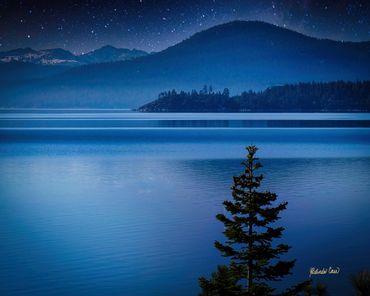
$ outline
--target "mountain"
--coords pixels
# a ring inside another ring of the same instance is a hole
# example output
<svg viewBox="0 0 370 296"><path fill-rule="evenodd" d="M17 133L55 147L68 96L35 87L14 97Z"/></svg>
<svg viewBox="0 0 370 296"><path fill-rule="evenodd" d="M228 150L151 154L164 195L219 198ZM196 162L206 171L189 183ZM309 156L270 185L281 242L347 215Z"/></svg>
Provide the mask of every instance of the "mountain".
<svg viewBox="0 0 370 296"><path fill-rule="evenodd" d="M15 60L17 58L15 57L19 57L35 54L38 52L30 48L18 48L20 49L16 49L4 52L0 52L0 58L2 59L8 57L9 57L10 60L13 56Z"/></svg>
<svg viewBox="0 0 370 296"><path fill-rule="evenodd" d="M198 89L205 84L212 85L216 90L228 86L233 94L247 89L260 90L275 85L300 82L348 80L349 81L370 79L370 42L342 42L312 38L293 31L262 22L237 21L213 27L196 34L174 46L157 53L126 61L86 65L72 68L53 77L12 85L0 84L1 106L14 106L81 107L137 107L154 99L161 91L174 88L187 90Z"/></svg>
<svg viewBox="0 0 370 296"><path fill-rule="evenodd" d="M139 57L147 55L147 52L135 49L116 48L112 46L106 46L83 55L76 55L66 50L59 48L52 49L36 50L29 48L21 48L4 52L0 52L0 75L0 81L19 81L39 79L44 78L65 72L71 67L76 67L88 64L110 62L129 60Z"/></svg>
<svg viewBox="0 0 370 296"><path fill-rule="evenodd" d="M123 61L128 60L147 55L147 52L135 49L116 48L108 45L101 48L80 56L80 60L86 63L101 63L108 62Z"/></svg>
<svg viewBox="0 0 370 296"><path fill-rule="evenodd" d="M97 63L121 61L128 60L149 54L144 51L134 49L116 48L112 46L106 46L83 55L76 55L66 50L60 48L39 50L34 50L30 48L25 48L17 49L5 52L0 52L0 62L6 63L9 62L19 62L43 65L53 65L74 66L78 66L86 64Z"/></svg>
<svg viewBox="0 0 370 296"><path fill-rule="evenodd" d="M52 49L40 50L41 55L41 59L40 63L46 65L55 65L53 64L60 65L70 65L74 66L76 65L80 65L81 63L78 57L75 56L75 55L68 51L60 48L55 48L57 49Z"/></svg>
<svg viewBox="0 0 370 296"><path fill-rule="evenodd" d="M65 65L69 66L81 64L77 56L74 55L70 52L60 48L53 49L49 49L41 50L37 51L30 48L26 48L22 49L18 49L5 52L0 52L0 61L4 63L9 62L19 62L36 64L45 65Z"/></svg>

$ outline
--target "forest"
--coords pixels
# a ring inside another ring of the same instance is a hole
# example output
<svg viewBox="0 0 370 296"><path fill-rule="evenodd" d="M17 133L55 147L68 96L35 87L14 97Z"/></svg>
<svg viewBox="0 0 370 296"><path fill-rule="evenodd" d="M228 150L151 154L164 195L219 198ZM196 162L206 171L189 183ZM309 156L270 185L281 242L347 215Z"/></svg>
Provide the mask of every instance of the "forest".
<svg viewBox="0 0 370 296"><path fill-rule="evenodd" d="M370 112L370 81L358 81L354 82L336 81L334 82L318 82L291 84L270 87L262 91L245 91L238 95L231 96L228 87L221 91L215 91L212 86L205 85L200 91L194 90L189 92L172 90L163 92L158 95L158 99L142 106L136 110L143 112Z"/></svg>

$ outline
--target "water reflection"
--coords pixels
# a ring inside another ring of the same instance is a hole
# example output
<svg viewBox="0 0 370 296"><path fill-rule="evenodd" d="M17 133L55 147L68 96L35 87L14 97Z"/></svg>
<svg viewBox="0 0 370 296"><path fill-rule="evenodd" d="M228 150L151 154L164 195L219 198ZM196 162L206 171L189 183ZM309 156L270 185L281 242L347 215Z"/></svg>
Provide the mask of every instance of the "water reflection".
<svg viewBox="0 0 370 296"><path fill-rule="evenodd" d="M223 260L213 247L214 239L222 239L222 225L215 220L214 215L222 210L222 201L230 197L231 176L239 173L241 168L239 164L245 153L244 146L252 143L260 146L266 180L264 187L277 192L281 199L290 202L282 221L287 229L284 240L293 246L288 256L298 259L294 275L284 283L289 284L306 277L310 266L341 266L341 275L319 279L328 284L333 295L350 294L348 274L370 266L370 241L366 235L370 228L369 210L370 174L370 130L365 128L296 129L290 128L221 129L217 128L176 129L172 128L140 129L122 129L29 130L21 129L1 130L0 161L0 294L5 295L173 295L197 295L197 276L209 274Z"/></svg>

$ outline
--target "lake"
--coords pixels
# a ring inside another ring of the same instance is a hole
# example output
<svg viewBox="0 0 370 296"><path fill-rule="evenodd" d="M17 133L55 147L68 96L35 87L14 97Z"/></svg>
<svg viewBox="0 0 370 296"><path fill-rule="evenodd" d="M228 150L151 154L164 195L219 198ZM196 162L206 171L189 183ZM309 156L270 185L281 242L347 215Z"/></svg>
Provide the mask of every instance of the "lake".
<svg viewBox="0 0 370 296"><path fill-rule="evenodd" d="M370 181L370 114L211 114L162 114L138 113L122 110L0 110L0 295L196 295L199 291L197 280L199 276L207 276L225 261L212 245L215 239L222 239L222 224L215 219L216 213L223 212L222 201L231 198L230 191L232 176L242 173L240 163L246 153L244 147L250 144L258 145L265 176L263 188L276 192L281 200L288 201L288 209L282 213L281 223L287 228L281 241L293 246L285 258L297 258L294 274L279 285L286 286L308 278L310 267L340 267L339 275L313 276L314 281L326 283L333 295L351 295L349 275L363 269L370 269Z"/></svg>

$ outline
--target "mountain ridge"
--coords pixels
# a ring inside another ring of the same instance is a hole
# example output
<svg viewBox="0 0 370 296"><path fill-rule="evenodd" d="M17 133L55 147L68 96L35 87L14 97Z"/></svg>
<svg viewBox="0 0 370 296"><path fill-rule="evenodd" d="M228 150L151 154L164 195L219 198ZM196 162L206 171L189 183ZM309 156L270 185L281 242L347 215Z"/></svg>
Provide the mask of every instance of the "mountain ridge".
<svg viewBox="0 0 370 296"><path fill-rule="evenodd" d="M117 48L110 45L106 45L102 47L91 51L85 54L76 55L69 51L61 48L54 48L37 50L30 48L21 48L0 52L0 62L21 62L45 65L77 66L86 64L110 62L132 59L141 56L147 55L148 53L142 50L122 48Z"/></svg>
<svg viewBox="0 0 370 296"><path fill-rule="evenodd" d="M14 105L67 107L137 107L152 100L161 90L174 88L188 90L200 88L203 84L213 84L217 89L225 85L229 86L232 92L240 92L246 89L260 90L270 86L291 83L316 81L355 80L370 80L370 42L342 42L325 39L319 39L263 22L234 21L199 32L183 41L160 52L125 61L86 65L75 67L57 74L50 78L42 79L31 85L18 85L17 93L14 88L0 87L0 91L6 94L0 105Z"/></svg>

